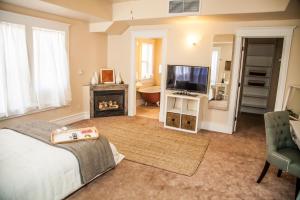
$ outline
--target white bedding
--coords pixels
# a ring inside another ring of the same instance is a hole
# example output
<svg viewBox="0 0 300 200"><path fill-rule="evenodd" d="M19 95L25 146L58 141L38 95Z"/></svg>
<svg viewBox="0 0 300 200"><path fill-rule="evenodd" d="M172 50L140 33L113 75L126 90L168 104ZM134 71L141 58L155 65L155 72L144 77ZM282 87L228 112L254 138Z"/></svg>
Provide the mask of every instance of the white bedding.
<svg viewBox="0 0 300 200"><path fill-rule="evenodd" d="M41 200L39 199L47 200L62 199L82 186L81 182L78 162L75 156L69 151L51 146L40 141L8 129L0 129L0 200L4 199ZM118 153L114 145L110 144L114 155L115 162L118 164L124 157L122 154Z"/></svg>

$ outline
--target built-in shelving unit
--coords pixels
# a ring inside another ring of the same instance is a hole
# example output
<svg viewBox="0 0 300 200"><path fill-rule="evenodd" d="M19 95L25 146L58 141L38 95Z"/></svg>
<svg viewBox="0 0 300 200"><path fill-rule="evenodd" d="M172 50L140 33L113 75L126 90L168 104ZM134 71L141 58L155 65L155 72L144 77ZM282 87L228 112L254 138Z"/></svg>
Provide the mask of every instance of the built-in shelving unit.
<svg viewBox="0 0 300 200"><path fill-rule="evenodd" d="M166 94L166 100L165 104L166 112L166 119L164 125L165 128L169 128L175 130L183 131L193 133L197 133L200 129L200 101L202 96L200 95L195 96L179 95L174 94L170 93L171 94Z"/></svg>
<svg viewBox="0 0 300 200"><path fill-rule="evenodd" d="M253 113L258 114L262 114L267 111L270 86L272 74L272 68L274 60L275 44L260 44L254 43L252 44L248 44L245 65L245 70L243 82L243 89L241 107L241 112Z"/></svg>

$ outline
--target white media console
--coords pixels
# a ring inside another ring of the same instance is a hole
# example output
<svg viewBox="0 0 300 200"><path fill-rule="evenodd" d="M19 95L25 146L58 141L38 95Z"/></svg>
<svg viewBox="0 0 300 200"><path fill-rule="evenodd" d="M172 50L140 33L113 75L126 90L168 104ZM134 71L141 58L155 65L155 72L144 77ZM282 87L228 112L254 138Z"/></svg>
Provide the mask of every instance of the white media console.
<svg viewBox="0 0 300 200"><path fill-rule="evenodd" d="M168 93L166 94L165 103L165 114L166 118L164 124L164 128L169 128L175 130L183 131L191 133L197 133L201 128L201 111L200 113L201 105L201 99L206 95L197 94L199 95L180 95L172 93Z"/></svg>

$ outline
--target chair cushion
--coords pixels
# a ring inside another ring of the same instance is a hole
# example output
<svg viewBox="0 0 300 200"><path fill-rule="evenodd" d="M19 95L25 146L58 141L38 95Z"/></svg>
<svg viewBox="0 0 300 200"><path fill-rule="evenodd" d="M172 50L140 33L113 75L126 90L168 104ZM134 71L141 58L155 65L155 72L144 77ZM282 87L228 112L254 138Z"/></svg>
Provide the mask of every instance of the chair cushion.
<svg viewBox="0 0 300 200"><path fill-rule="evenodd" d="M300 178L300 153L299 149L293 148L285 148L277 151L278 153L283 155L291 160L290 164L288 165L287 172L295 176Z"/></svg>

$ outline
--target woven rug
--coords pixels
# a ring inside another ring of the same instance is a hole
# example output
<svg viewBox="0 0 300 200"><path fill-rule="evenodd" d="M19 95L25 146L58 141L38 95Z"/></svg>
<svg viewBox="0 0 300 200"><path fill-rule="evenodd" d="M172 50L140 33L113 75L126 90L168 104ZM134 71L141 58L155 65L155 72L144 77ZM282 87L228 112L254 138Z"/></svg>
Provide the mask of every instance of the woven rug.
<svg viewBox="0 0 300 200"><path fill-rule="evenodd" d="M180 174L191 176L195 173L204 156L209 143L208 139L204 138L200 135L179 132L162 128L163 125L156 120L142 117L125 117L115 117L101 118L86 120L74 124L71 126L79 127L96 126L101 134L105 135L109 140L112 143L117 147L118 151L125 155L126 159L132 161L166 170Z"/></svg>

